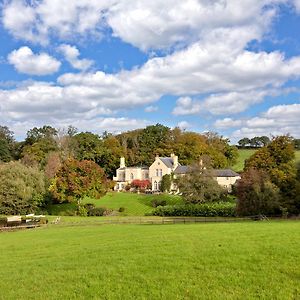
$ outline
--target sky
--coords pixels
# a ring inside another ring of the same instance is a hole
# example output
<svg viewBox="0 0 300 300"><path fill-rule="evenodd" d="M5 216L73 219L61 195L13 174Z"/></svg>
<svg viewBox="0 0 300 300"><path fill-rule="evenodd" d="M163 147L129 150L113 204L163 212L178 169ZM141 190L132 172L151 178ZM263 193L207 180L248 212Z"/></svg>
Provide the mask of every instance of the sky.
<svg viewBox="0 0 300 300"><path fill-rule="evenodd" d="M0 125L9 127L19 140L25 138L27 130L36 126L50 125L60 129L71 125L77 127L79 131L89 131L100 134L104 131L117 133L159 123L167 126L200 132L213 131L227 137L234 143L241 138L265 135L271 136L289 133L296 138L300 137L300 0L107 0L1 0L0 9Z"/></svg>

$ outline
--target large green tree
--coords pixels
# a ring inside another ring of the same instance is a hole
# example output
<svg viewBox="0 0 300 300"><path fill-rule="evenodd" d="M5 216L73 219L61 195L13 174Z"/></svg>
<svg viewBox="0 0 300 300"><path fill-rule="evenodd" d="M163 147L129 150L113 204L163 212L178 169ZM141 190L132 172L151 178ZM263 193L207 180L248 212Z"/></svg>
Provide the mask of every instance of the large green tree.
<svg viewBox="0 0 300 300"><path fill-rule="evenodd" d="M36 212L43 203L45 188L45 181L44 174L36 168L27 167L19 162L0 163L0 214L23 214Z"/></svg>

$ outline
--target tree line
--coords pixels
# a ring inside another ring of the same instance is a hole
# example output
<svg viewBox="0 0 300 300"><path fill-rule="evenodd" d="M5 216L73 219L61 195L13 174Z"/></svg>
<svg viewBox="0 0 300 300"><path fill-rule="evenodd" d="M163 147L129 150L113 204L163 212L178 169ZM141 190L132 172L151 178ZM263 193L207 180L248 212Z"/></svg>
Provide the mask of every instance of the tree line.
<svg viewBox="0 0 300 300"><path fill-rule="evenodd" d="M238 143L237 142L239 148L259 148L267 146L269 143L270 145L271 139L267 136L256 136L252 138L245 137L239 140ZM292 138L291 136L291 140L296 150L300 150L300 139Z"/></svg>
<svg viewBox="0 0 300 300"><path fill-rule="evenodd" d="M151 165L155 158L155 155L168 156L173 152L180 156L180 163L189 165L199 161L200 157L208 157L213 167L218 168L223 168L234 164L238 156L238 151L236 147L229 144L229 140L215 133L207 133L203 134L183 131L178 128L172 129L159 123L142 129L134 130L115 135L107 132L100 135L90 132L79 132L75 127L71 126L63 130L46 125L41 127L34 127L27 132L26 137L23 141L16 141L13 133L7 126L0 126L0 176L0 180L2 185L0 195L0 213L18 213L31 212L50 203L77 202L84 196L99 197L114 185L111 179L119 165L119 160L121 156L125 157L128 166Z"/></svg>

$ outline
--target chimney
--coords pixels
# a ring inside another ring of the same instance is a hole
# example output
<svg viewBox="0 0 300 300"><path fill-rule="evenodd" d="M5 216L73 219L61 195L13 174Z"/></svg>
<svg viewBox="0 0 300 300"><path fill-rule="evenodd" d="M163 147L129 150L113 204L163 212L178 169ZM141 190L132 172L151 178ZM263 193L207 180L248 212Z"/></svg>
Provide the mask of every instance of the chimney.
<svg viewBox="0 0 300 300"><path fill-rule="evenodd" d="M125 159L126 158L122 157L120 159L120 168L125 168L126 167L125 163Z"/></svg>
<svg viewBox="0 0 300 300"><path fill-rule="evenodd" d="M173 168L176 169L178 165L178 156L177 156L173 153L172 152L171 157L173 161Z"/></svg>

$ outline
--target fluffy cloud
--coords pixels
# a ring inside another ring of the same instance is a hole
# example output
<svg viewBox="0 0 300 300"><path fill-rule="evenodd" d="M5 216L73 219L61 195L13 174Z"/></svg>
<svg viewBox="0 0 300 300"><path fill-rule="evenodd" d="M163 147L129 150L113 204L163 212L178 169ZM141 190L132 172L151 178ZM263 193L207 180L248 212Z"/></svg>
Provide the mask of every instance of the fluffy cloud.
<svg viewBox="0 0 300 300"><path fill-rule="evenodd" d="M217 120L214 125L219 128L225 128L240 127L242 128L233 132L232 137L234 139L238 139L244 137L250 137L264 135L273 135L290 134L295 137L300 137L299 129L300 111L300 104L291 104L287 105L280 105L274 106L270 108L260 116L242 120L235 120L228 118L221 120Z"/></svg>
<svg viewBox="0 0 300 300"><path fill-rule="evenodd" d="M51 35L54 35L62 39L68 39L73 40L77 37L85 37L90 35L100 37L103 26L103 19L105 10L111 6L114 1L106 0L101 1L95 0L55 0L33 1L28 2L16 0L7 1L3 8L3 25L8 30L16 37L25 40L33 42L38 42L44 44L48 43Z"/></svg>
<svg viewBox="0 0 300 300"><path fill-rule="evenodd" d="M218 120L217 119L214 125L214 126L219 129L227 128L240 127L242 124L242 120L234 120L230 118L223 118L225 119Z"/></svg>
<svg viewBox="0 0 300 300"><path fill-rule="evenodd" d="M71 64L73 68L78 69L84 71L91 67L93 65L93 61L92 60L84 59L80 59L78 58L80 54L79 49L78 51L77 47L66 44L65 44L58 46L58 51L60 51L64 56L67 61Z"/></svg>
<svg viewBox="0 0 300 300"><path fill-rule="evenodd" d="M38 54L34 54L29 47L22 47L17 50L12 51L8 56L8 60L10 64L14 65L17 71L23 73L31 75L39 75L39 76L51 74L57 72L59 69L61 64L59 61L45 53Z"/></svg>
<svg viewBox="0 0 300 300"><path fill-rule="evenodd" d="M149 112L154 112L158 111L158 107L156 106L148 106L145 108L145 112L151 113Z"/></svg>
<svg viewBox="0 0 300 300"><path fill-rule="evenodd" d="M207 111L213 114L226 114L237 113L245 110L255 103L261 102L271 89L280 89L286 81L300 77L300 56L285 58L284 53L245 50L250 41L263 39L276 13L277 4L288 2L284 0L206 1L187 0L183 2L179 0L154 1L138 0L112 0L102 1L94 0L62 1L54 0L34 1L31 6L24 1L12 0L5 3L3 10L3 24L15 37L34 42L47 43L53 35L64 41L92 36L99 37L104 27L110 26L109 32L123 40L143 50L162 49L165 56L151 58L142 66L112 74L101 71L61 75L54 84L36 82L14 89L0 91L0 111L17 122L33 117L41 121L50 112L50 118L57 120L68 115L72 120L81 119L88 120L104 115L114 114L118 109L149 105L148 109L165 94L179 97L172 114L179 115L196 114ZM84 71L91 65L89 60L79 59L79 50L74 46L64 44L59 48L73 67ZM42 54L36 56L31 52L35 59L31 61L27 59L18 60L20 71L37 69L37 62ZM239 121L228 119L218 124L224 128ZM18 16L17 11L26 12L26 16Z"/></svg>
<svg viewBox="0 0 300 300"><path fill-rule="evenodd" d="M185 130L191 128L192 126L189 122L185 121L180 121L182 122L178 122L177 127L178 127L182 130Z"/></svg>
<svg viewBox="0 0 300 300"><path fill-rule="evenodd" d="M46 43L51 35L55 35L63 39L73 38L77 36L85 37L90 35L97 36L101 35L104 27L110 26L114 35L129 43L143 50L151 49L163 49L178 45L184 46L198 40L208 31L218 28L229 28L235 26L245 27L254 25L258 36L262 34L265 26L269 23L276 10L271 5L287 2L283 0L265 0L261 1L253 0L241 1L237 0L225 1L221 0L207 1L188 0L184 2L180 0L151 1L145 0L52 0L35 1L30 3L17 0L12 0L5 4L3 10L3 24L14 36L30 41Z"/></svg>
<svg viewBox="0 0 300 300"><path fill-rule="evenodd" d="M201 106L200 102L194 101L193 101L191 97L181 97L176 101L176 105L172 112L175 115L190 115L197 114L201 112Z"/></svg>

